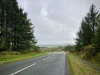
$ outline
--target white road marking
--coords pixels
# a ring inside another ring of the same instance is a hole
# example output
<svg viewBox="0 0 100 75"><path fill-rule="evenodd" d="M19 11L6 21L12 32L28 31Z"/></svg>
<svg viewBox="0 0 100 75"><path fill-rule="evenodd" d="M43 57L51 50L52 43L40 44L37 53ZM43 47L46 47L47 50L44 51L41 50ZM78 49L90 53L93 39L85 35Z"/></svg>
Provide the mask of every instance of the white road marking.
<svg viewBox="0 0 100 75"><path fill-rule="evenodd" d="M56 54L54 55L52 56L54 56L58 55Z"/></svg>
<svg viewBox="0 0 100 75"><path fill-rule="evenodd" d="M46 59L43 59L44 62Z"/></svg>
<svg viewBox="0 0 100 75"><path fill-rule="evenodd" d="M50 57L52 56L48 57L48 58L52 58Z"/></svg>
<svg viewBox="0 0 100 75"><path fill-rule="evenodd" d="M31 65L20 70L15 72L15 73L10 74L13 75L14 75L20 72L33 66L37 64L35 63ZM51 56L49 57L48 57L42 60L44 61L50 58L51 58ZM52 56L54 56L58 54L56 54ZM39 62L40 62L40 61L39 60Z"/></svg>
<svg viewBox="0 0 100 75"><path fill-rule="evenodd" d="M37 64L35 63L31 65L20 70L10 75L14 75L20 72L33 66Z"/></svg>
<svg viewBox="0 0 100 75"><path fill-rule="evenodd" d="M42 60L44 61L50 58L52 58L50 57L52 56L48 57Z"/></svg>

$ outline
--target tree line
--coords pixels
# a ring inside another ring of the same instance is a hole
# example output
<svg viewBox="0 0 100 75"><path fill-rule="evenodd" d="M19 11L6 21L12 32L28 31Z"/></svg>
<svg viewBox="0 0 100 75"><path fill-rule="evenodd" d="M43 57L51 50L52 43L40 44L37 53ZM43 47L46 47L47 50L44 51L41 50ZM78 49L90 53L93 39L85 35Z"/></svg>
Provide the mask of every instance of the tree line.
<svg viewBox="0 0 100 75"><path fill-rule="evenodd" d="M100 52L100 14L98 9L96 9L96 6L92 4L90 8L88 13L86 13L86 16L82 19L79 30L76 35L78 36L75 38L76 48L77 52L80 52L82 49L83 48L86 46L91 45L93 47L94 47L95 52L94 50L95 53Z"/></svg>
<svg viewBox="0 0 100 75"><path fill-rule="evenodd" d="M64 50L66 51L70 51L75 50L75 45L68 45L66 46L65 46Z"/></svg>
<svg viewBox="0 0 100 75"><path fill-rule="evenodd" d="M18 6L18 2L15 0L0 0L0 52L5 51L17 51L30 50L38 47L36 45L37 42L34 35L34 27L30 20L30 19L27 18L27 13L23 11L23 9L22 8Z"/></svg>

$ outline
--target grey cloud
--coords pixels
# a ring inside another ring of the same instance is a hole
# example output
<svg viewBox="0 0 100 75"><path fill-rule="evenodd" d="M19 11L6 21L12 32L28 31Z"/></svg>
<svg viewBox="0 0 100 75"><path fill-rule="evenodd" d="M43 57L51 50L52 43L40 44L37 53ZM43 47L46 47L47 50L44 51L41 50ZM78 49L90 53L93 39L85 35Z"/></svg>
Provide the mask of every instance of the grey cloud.
<svg viewBox="0 0 100 75"><path fill-rule="evenodd" d="M61 44L65 43L74 44L74 39L76 36L76 32L77 32L80 25L80 23L82 19L86 14L89 10L89 6L90 7L92 3L96 5L96 7L100 9L100 3L99 5L100 1L98 0L17 0L19 4L23 9L24 7L24 12L25 10L28 14L28 18L30 18L32 23L35 25L35 32L34 30L37 41L38 39L38 44Z"/></svg>

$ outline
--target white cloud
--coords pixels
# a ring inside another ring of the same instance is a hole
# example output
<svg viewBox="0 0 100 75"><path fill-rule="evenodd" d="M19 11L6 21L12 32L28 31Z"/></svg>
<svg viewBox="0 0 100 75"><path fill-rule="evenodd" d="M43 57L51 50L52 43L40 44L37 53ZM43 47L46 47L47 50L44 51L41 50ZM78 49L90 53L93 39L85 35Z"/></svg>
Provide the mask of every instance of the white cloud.
<svg viewBox="0 0 100 75"><path fill-rule="evenodd" d="M46 16L48 15L47 8L45 3L43 3L43 6L41 12L41 16L45 17Z"/></svg>

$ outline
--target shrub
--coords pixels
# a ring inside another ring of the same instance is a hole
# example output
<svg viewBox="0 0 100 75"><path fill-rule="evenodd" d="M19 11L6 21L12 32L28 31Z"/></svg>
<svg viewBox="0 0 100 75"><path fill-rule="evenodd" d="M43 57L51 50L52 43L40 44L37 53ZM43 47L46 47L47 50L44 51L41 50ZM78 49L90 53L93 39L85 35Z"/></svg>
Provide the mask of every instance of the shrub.
<svg viewBox="0 0 100 75"><path fill-rule="evenodd" d="M0 52L1 57L2 56L13 55L20 55L21 53L20 52L10 51L12 52L6 51L2 52Z"/></svg>
<svg viewBox="0 0 100 75"><path fill-rule="evenodd" d="M84 54L85 54L83 58L87 59L88 60L92 57L96 55L95 51L95 47L94 49L93 45L89 45L84 47L83 48Z"/></svg>

